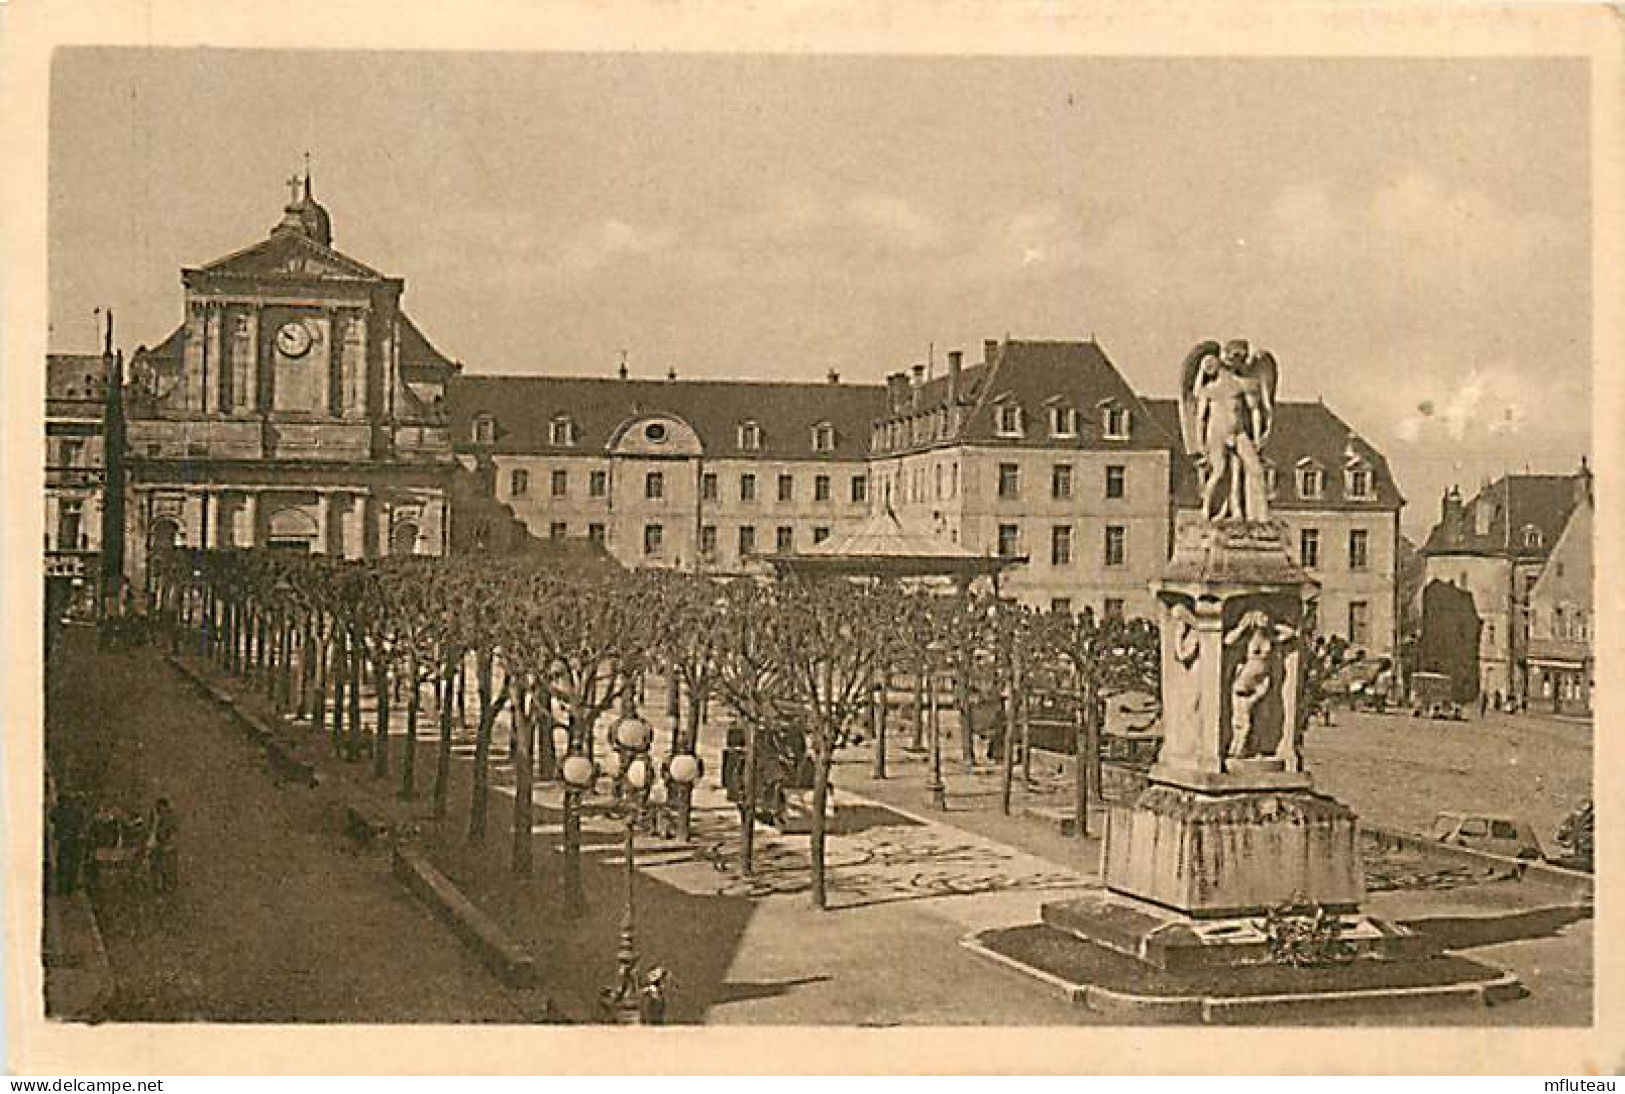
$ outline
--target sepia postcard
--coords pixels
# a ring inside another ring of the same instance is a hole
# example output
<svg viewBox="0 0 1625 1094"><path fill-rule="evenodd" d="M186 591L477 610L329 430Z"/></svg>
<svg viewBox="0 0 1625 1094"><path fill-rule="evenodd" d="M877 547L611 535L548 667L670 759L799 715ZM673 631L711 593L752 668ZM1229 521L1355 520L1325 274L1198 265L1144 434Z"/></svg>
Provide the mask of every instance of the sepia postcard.
<svg viewBox="0 0 1625 1094"><path fill-rule="evenodd" d="M9 1064L27 1074L988 1073L1618 1073L1625 1065L1619 914L1620 691L1617 483L1620 463L1622 24L1617 7L1457 5L539 4L21 3L6 11L6 601Z"/></svg>

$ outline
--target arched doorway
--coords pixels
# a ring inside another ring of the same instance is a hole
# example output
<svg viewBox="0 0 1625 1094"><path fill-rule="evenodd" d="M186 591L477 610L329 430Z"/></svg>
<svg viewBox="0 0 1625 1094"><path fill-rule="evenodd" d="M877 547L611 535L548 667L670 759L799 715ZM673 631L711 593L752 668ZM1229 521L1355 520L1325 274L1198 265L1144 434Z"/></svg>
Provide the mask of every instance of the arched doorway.
<svg viewBox="0 0 1625 1094"><path fill-rule="evenodd" d="M391 531L389 549L390 556L417 554L417 543L421 533L416 522L409 520L401 520L396 523Z"/></svg>
<svg viewBox="0 0 1625 1094"><path fill-rule="evenodd" d="M313 550L317 535L316 521L301 508L291 507L279 510L272 514L268 529L267 546L273 549L307 553Z"/></svg>

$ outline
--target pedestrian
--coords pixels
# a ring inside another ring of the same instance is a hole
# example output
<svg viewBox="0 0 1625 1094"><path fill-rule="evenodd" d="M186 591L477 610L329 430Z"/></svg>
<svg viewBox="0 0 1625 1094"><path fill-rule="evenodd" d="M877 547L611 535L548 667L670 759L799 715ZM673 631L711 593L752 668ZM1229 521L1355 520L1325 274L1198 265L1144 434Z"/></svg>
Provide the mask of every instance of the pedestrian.
<svg viewBox="0 0 1625 1094"><path fill-rule="evenodd" d="M1500 690L1496 689L1493 694L1492 708L1499 712L1503 710L1503 696Z"/></svg>
<svg viewBox="0 0 1625 1094"><path fill-rule="evenodd" d="M1489 705L1489 695L1481 691L1480 698L1480 714L1481 718L1486 717Z"/></svg>
<svg viewBox="0 0 1625 1094"><path fill-rule="evenodd" d="M178 851L176 845L178 822L167 797L159 797L156 802L148 838L149 861L156 889L160 892L173 892L177 887L177 861Z"/></svg>

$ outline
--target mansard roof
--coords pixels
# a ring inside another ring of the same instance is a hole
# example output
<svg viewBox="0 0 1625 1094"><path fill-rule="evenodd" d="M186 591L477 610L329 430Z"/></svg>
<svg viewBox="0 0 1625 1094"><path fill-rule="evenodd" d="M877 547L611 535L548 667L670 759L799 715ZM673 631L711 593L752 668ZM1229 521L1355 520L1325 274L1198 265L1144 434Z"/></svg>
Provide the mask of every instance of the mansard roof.
<svg viewBox="0 0 1625 1094"><path fill-rule="evenodd" d="M447 400L450 405L454 445L460 450L473 450L473 422L484 415L495 422L494 452L508 454L605 452L617 430L631 419L665 414L683 420L696 431L709 458L858 460L866 457L872 421L883 413L885 394L880 385L724 380L649 380L585 377L462 375L450 380ZM552 443L550 423L563 414L575 423L575 444L561 447ZM738 426L752 422L760 429L760 447L745 452L738 446ZM828 451L814 449L813 427L826 422L835 427L834 447Z"/></svg>
<svg viewBox="0 0 1625 1094"><path fill-rule="evenodd" d="M1484 487L1476 497L1462 505L1458 519L1444 519L1435 525L1422 549L1424 554L1478 554L1544 557L1554 548L1577 503L1586 496L1589 489L1589 472L1583 470L1577 474L1507 474ZM1522 531L1532 526L1541 533L1538 547L1527 544ZM1487 510L1485 532L1480 535L1477 513L1481 508Z"/></svg>
<svg viewBox="0 0 1625 1094"><path fill-rule="evenodd" d="M1125 451L1165 449L1174 443L1096 341L1007 340L992 345L991 359L961 369L955 402L965 410L960 431L942 441L1003 446ZM903 420L931 413L947 405L950 377L940 374L916 387L900 389L901 405L887 408L891 418ZM1078 411L1076 436L1051 437L1044 415L1055 404ZM998 427L998 407L1007 402L1020 406L1027 420L1022 437L1003 436ZM1114 406L1130 412L1128 438L1106 439L1105 410Z"/></svg>
<svg viewBox="0 0 1625 1094"><path fill-rule="evenodd" d="M1397 510L1406 503L1384 456L1322 402L1279 402L1275 405L1273 427L1262 455L1266 463L1276 469L1278 486L1269 506L1279 510ZM1175 497L1180 508L1197 508L1201 502L1194 460L1180 456L1182 442L1174 441ZM1310 499L1298 497L1290 478L1294 470L1306 460L1326 471L1321 497ZM1145 404L1171 438L1180 438L1178 402L1172 399L1145 399ZM1365 499L1350 498L1342 471L1356 461L1372 472L1372 495Z"/></svg>

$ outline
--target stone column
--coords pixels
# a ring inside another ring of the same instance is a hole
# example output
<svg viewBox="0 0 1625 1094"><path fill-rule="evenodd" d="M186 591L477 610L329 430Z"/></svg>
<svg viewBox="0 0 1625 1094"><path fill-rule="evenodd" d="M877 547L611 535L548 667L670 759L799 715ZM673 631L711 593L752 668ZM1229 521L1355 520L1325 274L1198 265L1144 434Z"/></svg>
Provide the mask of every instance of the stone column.
<svg viewBox="0 0 1625 1094"><path fill-rule="evenodd" d="M258 307L251 307L248 312L246 345L247 353L246 372L250 389L244 404L261 410L270 410L273 402L268 398L262 400L261 394L268 386L265 382L267 371L262 366L259 345L260 311Z"/></svg>
<svg viewBox="0 0 1625 1094"><path fill-rule="evenodd" d="M254 490L245 493L243 508L245 529L244 541L239 545L252 548L259 545L262 538L259 531L260 509L260 491Z"/></svg>
<svg viewBox="0 0 1625 1094"><path fill-rule="evenodd" d="M183 362L185 391L184 404L188 410L201 410L205 408L207 396L205 345L205 329L202 306L193 302L188 308L186 336L184 346Z"/></svg>
<svg viewBox="0 0 1625 1094"><path fill-rule="evenodd" d="M257 407L258 402L252 356L252 345L250 333L250 316L245 313L234 313L231 317L231 327L232 407L234 412L241 413Z"/></svg>
<svg viewBox="0 0 1625 1094"><path fill-rule="evenodd" d="M359 311L352 314L346 325L343 353L350 385L347 395L347 417L364 418L368 416L368 320L366 311Z"/></svg>
<svg viewBox="0 0 1625 1094"><path fill-rule="evenodd" d="M317 493L317 514L316 521L317 531L314 549L315 553L322 554L329 553L330 526L332 518L331 495L330 491L322 490Z"/></svg>
<svg viewBox="0 0 1625 1094"><path fill-rule="evenodd" d="M329 416L342 409L334 407L333 399L335 387L334 382L334 350L330 340L323 344L323 358L317 383L319 394L317 405L318 413L323 416ZM329 320L326 329L331 330L332 325ZM337 390L342 391L342 384Z"/></svg>
<svg viewBox="0 0 1625 1094"><path fill-rule="evenodd" d="M205 549L221 546L219 529L220 509L218 493L212 490L205 490L202 495L202 519L200 525L200 546Z"/></svg>
<svg viewBox="0 0 1625 1094"><path fill-rule="evenodd" d="M224 357L222 346L222 307L217 304L210 304L207 309L206 332L207 343L206 354L209 364L209 373L213 381L209 395L209 404L205 409L217 412L221 409L221 389L230 364Z"/></svg>
<svg viewBox="0 0 1625 1094"><path fill-rule="evenodd" d="M343 534L344 539L342 557L349 559L363 558L367 556L366 528L366 496L363 492L358 491L350 493Z"/></svg>

